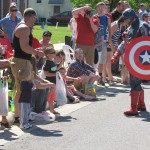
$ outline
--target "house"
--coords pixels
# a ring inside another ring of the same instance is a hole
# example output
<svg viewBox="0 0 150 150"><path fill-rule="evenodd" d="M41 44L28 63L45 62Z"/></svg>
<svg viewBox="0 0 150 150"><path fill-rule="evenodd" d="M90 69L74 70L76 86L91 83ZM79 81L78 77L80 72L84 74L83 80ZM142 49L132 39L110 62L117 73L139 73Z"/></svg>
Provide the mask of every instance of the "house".
<svg viewBox="0 0 150 150"><path fill-rule="evenodd" d="M10 3L13 1L16 1L18 10L20 10L22 14L24 10L24 9L30 7L34 9L37 13L38 18L45 18L45 19L56 14L64 11L68 11L72 10L72 5L70 1L71 0L0 0L0 18L1 18L5 17L8 12Z"/></svg>
<svg viewBox="0 0 150 150"><path fill-rule="evenodd" d="M40 19L38 20L43 19L44 19L43 21L47 19L45 18L49 18L49 17L64 11L71 11L72 9L72 5L70 1L71 0L30 0L29 3L29 7L34 8L36 10L38 18Z"/></svg>

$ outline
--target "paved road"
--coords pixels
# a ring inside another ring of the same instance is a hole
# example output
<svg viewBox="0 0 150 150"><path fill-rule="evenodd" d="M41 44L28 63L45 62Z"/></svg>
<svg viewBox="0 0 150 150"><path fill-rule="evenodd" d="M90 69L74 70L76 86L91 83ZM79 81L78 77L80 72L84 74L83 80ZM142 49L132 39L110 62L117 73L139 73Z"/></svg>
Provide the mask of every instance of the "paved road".
<svg viewBox="0 0 150 150"><path fill-rule="evenodd" d="M5 140L11 140L11 142L8 142L0 146L0 149L9 150L48 150L46 149L55 150L150 150L150 104L149 100L150 94L150 85L144 85L145 89L145 99L147 106L147 112L143 112L137 117L133 117L129 118L124 116L123 113L124 110L129 107L130 101L129 93L129 88L117 85L114 87L110 87L99 91L98 93L106 96L106 100L96 101L98 102L84 102L80 104L72 105L67 105L59 109L65 114L58 118L56 122L49 124L39 124L29 131L19 137L10 131L4 131L8 133L7 134L3 132L0 137L4 136Z"/></svg>

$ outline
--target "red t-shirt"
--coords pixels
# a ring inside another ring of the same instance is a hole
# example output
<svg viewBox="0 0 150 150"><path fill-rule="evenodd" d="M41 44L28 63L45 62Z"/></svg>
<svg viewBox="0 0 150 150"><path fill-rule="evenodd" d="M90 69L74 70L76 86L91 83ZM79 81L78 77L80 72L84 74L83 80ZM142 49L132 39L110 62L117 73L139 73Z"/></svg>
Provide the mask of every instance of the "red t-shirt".
<svg viewBox="0 0 150 150"><path fill-rule="evenodd" d="M77 23L77 29L76 33L77 31L77 36L76 43L84 44L90 46L94 46L94 40L95 34L92 29L90 23L89 19L85 17L80 14L79 13L78 18L75 18ZM97 19L92 19L94 23L94 24L98 25L98 23Z"/></svg>
<svg viewBox="0 0 150 150"><path fill-rule="evenodd" d="M40 44L38 39L34 37L33 36L33 40L32 43L33 41L32 46L34 49L42 47L41 44Z"/></svg>

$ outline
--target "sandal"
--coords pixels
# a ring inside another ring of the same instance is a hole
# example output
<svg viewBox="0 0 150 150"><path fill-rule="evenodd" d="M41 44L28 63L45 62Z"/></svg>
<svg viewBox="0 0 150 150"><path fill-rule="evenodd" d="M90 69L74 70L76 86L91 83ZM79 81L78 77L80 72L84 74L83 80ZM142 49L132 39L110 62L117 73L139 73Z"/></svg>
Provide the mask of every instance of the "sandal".
<svg viewBox="0 0 150 150"><path fill-rule="evenodd" d="M80 98L79 100L78 96L74 96L73 95L74 99L73 103L79 103L80 102Z"/></svg>
<svg viewBox="0 0 150 150"><path fill-rule="evenodd" d="M1 122L1 128L6 128L10 129L11 127L9 123L7 122L5 123Z"/></svg>

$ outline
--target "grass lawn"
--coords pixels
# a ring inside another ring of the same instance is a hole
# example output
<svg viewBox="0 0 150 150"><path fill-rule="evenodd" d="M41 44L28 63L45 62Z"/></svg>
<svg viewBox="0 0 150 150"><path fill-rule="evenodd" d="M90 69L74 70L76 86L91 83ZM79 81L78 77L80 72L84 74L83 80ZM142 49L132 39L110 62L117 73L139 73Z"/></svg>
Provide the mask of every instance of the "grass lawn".
<svg viewBox="0 0 150 150"><path fill-rule="evenodd" d="M33 35L40 40L42 39L42 37L43 31L48 30L52 32L52 36L51 41L53 44L57 43L61 42L59 43L64 43L65 41L65 36L71 36L71 32L68 28L68 27L57 26L59 27L56 29L55 26L48 26L43 29L42 29L40 25L35 25L33 29Z"/></svg>

